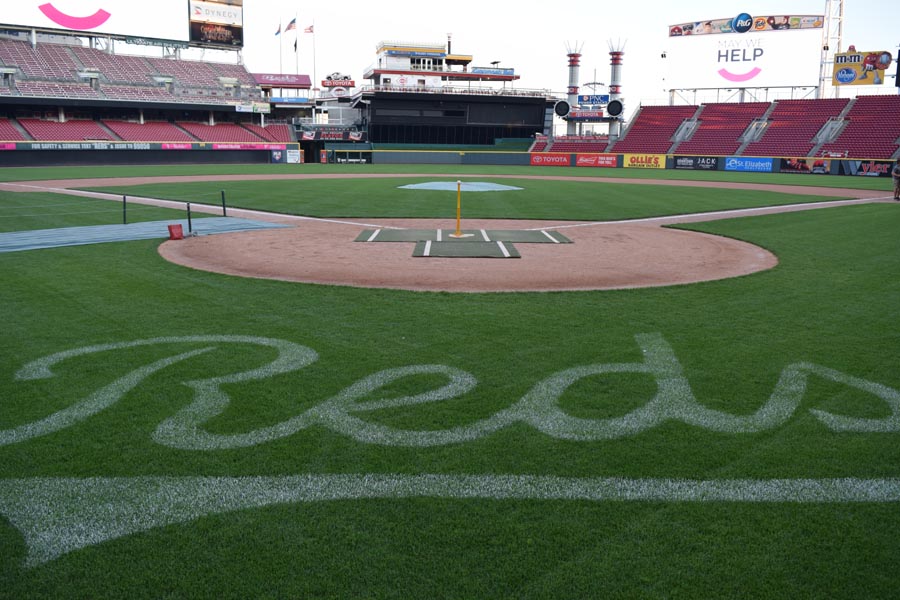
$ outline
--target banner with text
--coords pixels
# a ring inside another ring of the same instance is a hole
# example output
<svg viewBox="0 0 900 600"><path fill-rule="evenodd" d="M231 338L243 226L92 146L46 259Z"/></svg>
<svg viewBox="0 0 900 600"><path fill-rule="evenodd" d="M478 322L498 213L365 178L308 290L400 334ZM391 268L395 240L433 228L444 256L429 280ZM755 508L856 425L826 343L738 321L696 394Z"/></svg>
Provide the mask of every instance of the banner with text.
<svg viewBox="0 0 900 600"><path fill-rule="evenodd" d="M665 163L666 155L660 154L623 154L623 168L665 169Z"/></svg>

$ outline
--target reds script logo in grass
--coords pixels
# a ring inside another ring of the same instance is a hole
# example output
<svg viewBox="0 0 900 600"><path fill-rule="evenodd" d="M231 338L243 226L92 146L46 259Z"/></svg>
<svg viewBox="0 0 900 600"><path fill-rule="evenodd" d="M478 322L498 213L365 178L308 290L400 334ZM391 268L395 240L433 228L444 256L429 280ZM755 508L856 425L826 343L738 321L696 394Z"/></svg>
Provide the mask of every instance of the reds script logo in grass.
<svg viewBox="0 0 900 600"><path fill-rule="evenodd" d="M251 447L288 437L317 425L365 444L410 447L453 445L478 440L515 424L524 424L552 438L590 442L629 437L675 420L717 433L744 434L774 429L786 423L797 412L811 376L873 396L888 406L890 414L883 418L855 418L815 409L808 411L831 432L900 432L900 391L813 363L795 362L783 368L770 396L754 414L736 415L702 406L696 398L671 345L658 332L634 336L641 358L635 362L586 364L559 371L538 382L520 400L480 421L441 430L408 430L368 421L359 416L368 412L444 402L463 396L478 386L474 375L445 365L414 365L383 370L363 378L339 393L280 423L241 433L212 433L204 425L224 413L232 400L222 386L270 379L298 371L319 360L314 349L288 341L263 337L211 335L157 338L84 347L50 355L28 363L15 374L19 382L54 378L53 369L65 361L94 354L107 360L140 347L185 344L186 351L157 359L118 378L79 401L48 416L0 432L0 446L20 443L71 427L112 406L154 374L227 345L252 345L276 350L277 356L268 364L242 372L182 382L193 391L193 402L160 423L151 436L157 443L174 449L205 452ZM20 531L28 545L26 567L38 566L69 552L156 527L186 522L211 514L278 504L346 499L426 497L496 499L617 500L697 502L900 502L900 479L727 479L717 480L586 478L522 475L362 474L229 477L171 476L0 479L0 512ZM651 376L658 390L649 401L624 415L602 419L579 418L566 413L558 402L567 389L585 378L624 375ZM385 392L394 383L423 375L445 384L400 398Z"/></svg>

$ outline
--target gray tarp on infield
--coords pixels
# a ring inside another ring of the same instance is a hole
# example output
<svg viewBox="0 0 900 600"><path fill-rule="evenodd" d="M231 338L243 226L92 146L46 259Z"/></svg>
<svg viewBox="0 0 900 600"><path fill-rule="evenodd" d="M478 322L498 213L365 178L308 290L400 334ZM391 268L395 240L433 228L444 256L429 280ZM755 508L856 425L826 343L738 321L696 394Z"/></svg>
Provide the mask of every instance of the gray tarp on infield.
<svg viewBox="0 0 900 600"><path fill-rule="evenodd" d="M188 224L186 219L144 222L131 224L90 226L24 231L11 232L0 234L0 253L60 247L113 242L169 238L168 226L178 224L182 226L183 231L187 236ZM206 217L192 220L193 232L198 235L204 235L262 229L288 227L287 225L229 217Z"/></svg>

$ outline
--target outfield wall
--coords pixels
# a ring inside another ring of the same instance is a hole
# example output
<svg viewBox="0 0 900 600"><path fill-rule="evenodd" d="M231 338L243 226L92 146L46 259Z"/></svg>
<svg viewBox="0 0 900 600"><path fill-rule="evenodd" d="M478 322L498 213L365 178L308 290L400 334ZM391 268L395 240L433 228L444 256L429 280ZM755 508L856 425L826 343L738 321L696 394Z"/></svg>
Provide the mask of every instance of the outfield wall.
<svg viewBox="0 0 900 600"><path fill-rule="evenodd" d="M816 175L889 176L894 160L881 160L838 158L721 156L697 156L631 153L623 154L601 153L560 153L548 152L526 153L443 151L387 151L371 150L371 162L375 164L414 164L544 166L561 167L709 171L775 173L792 173Z"/></svg>
<svg viewBox="0 0 900 600"><path fill-rule="evenodd" d="M300 145L295 143L164 143L85 141L81 142L26 142L0 143L0 167L88 165L138 165L207 164L256 164L301 162Z"/></svg>

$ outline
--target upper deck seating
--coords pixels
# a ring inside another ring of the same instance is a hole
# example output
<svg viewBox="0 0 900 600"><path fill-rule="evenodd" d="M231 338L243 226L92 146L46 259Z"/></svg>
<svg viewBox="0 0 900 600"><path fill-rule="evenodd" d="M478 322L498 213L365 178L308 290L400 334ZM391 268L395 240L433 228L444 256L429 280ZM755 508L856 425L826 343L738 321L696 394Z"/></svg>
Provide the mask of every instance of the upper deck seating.
<svg viewBox="0 0 900 600"><path fill-rule="evenodd" d="M76 47L71 50L86 69L97 69L108 82L149 84L153 82L153 76L158 74L145 57L111 54L90 48Z"/></svg>
<svg viewBox="0 0 900 600"><path fill-rule="evenodd" d="M34 49L27 41L2 39L0 43L0 64L9 67L17 67L26 77L35 78L68 80L73 82L77 81L76 74L79 68L70 51L71 47L57 44L40 44Z"/></svg>

